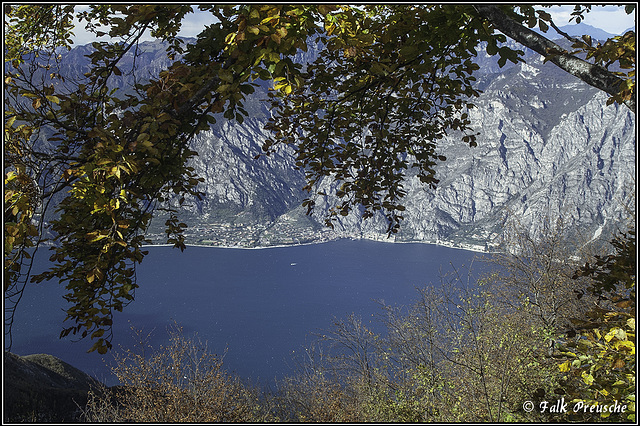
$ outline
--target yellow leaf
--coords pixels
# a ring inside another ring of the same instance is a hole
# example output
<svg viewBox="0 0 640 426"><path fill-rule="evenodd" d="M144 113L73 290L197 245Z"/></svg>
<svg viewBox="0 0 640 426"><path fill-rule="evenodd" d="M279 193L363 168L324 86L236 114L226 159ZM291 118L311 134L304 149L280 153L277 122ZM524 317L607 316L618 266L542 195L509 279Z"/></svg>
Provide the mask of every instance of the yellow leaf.
<svg viewBox="0 0 640 426"><path fill-rule="evenodd" d="M278 53L274 52L270 52L268 55L268 59L273 62L277 64L280 60L280 56Z"/></svg>
<svg viewBox="0 0 640 426"><path fill-rule="evenodd" d="M119 180L120 176L120 169L116 166L115 166L111 168L110 173L111 175L115 175Z"/></svg>
<svg viewBox="0 0 640 426"><path fill-rule="evenodd" d="M232 86L229 84L223 84L219 86L218 87L216 90L218 93L223 93L227 91Z"/></svg>
<svg viewBox="0 0 640 426"><path fill-rule="evenodd" d="M613 328L604 336L604 340L608 342L609 342L616 336L618 328Z"/></svg>
<svg viewBox="0 0 640 426"><path fill-rule="evenodd" d="M568 361L565 362L559 365L559 368L561 372L566 372L570 371L570 362Z"/></svg>
<svg viewBox="0 0 640 426"><path fill-rule="evenodd" d="M587 373L583 371L581 376L585 384L590 385L592 385L594 381L594 379L592 375Z"/></svg>
<svg viewBox="0 0 640 426"><path fill-rule="evenodd" d="M619 341L617 342L613 345L616 350L626 349L630 349L633 355L635 352L635 346L633 342L628 340L623 340L625 341Z"/></svg>
<svg viewBox="0 0 640 426"><path fill-rule="evenodd" d="M102 239L106 238L106 235L101 235L93 232L88 234L87 233L87 237L91 237L90 243L91 242L95 242ZM96 207L95 205L94 207Z"/></svg>
<svg viewBox="0 0 640 426"><path fill-rule="evenodd" d="M259 23L261 24L265 24L271 22L273 20L277 20L279 19L279 15L273 15L275 16L270 16L266 18L265 18Z"/></svg>
<svg viewBox="0 0 640 426"><path fill-rule="evenodd" d="M225 38L225 42L228 44L232 43L233 41L236 37L236 33L229 33Z"/></svg>

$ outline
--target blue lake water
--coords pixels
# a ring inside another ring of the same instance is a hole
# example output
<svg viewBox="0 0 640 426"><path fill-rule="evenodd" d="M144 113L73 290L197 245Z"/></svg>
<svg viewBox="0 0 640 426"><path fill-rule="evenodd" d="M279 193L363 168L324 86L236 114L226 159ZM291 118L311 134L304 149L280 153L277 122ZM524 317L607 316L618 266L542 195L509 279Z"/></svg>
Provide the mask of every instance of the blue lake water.
<svg viewBox="0 0 640 426"><path fill-rule="evenodd" d="M439 283L440 274L452 271L451 263L457 268L467 268L478 253L444 247L417 243L395 244L362 240L339 240L320 244L260 249L239 249L189 246L183 253L170 247L148 247L149 253L137 270L138 284L135 301L114 317L114 347L131 345L134 340L130 327L152 333L151 342L154 346L168 342L167 329L177 322L188 336L196 333L214 353L221 354L226 350L224 366L241 377L265 383L292 373L292 355L313 339L312 333L328 329L334 317L343 318L352 313L361 316L365 323L380 331L377 315L383 314L377 299L391 305L409 305L417 296L416 287ZM71 338L58 339L64 317L64 289L55 282L28 285L15 317L12 350L16 354L47 353L52 354L109 384L115 384L108 367L114 357L110 354L85 353L91 345L89 339L73 343ZM37 257L36 269L42 270L49 255L45 249ZM480 270L477 261L473 270Z"/></svg>

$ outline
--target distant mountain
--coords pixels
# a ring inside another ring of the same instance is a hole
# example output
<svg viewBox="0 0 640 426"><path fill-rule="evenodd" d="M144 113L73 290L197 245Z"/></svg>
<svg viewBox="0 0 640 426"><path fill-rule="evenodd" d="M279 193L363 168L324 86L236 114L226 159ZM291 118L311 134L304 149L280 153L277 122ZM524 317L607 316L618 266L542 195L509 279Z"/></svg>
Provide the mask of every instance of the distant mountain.
<svg viewBox="0 0 640 426"><path fill-rule="evenodd" d="M600 40L605 40L614 36L623 34L630 30L636 30L633 27L624 31L620 34L612 34L582 22L578 24L566 25L558 28L572 37L579 37L585 34L590 35L593 39ZM551 26L546 33L542 33L538 28L536 31L544 35L548 38L553 39L561 38L562 36L556 32Z"/></svg>
<svg viewBox="0 0 640 426"><path fill-rule="evenodd" d="M477 147L471 148L453 134L439 142L439 150L448 160L437 165L437 177L441 180L436 190L430 190L412 176L404 182L407 192L405 218L396 240L464 244L482 248L492 245L503 231L505 217L512 216L535 234L545 218L554 221L560 217L584 239L607 238L626 219L625 206L635 194L636 144L635 116L624 106L606 105L606 95L549 63L544 64L538 55L527 50L524 63L498 67L495 58L480 50L477 87L483 91L471 113L474 128L480 132ZM312 217L306 216L302 207L304 174L296 168L293 148L284 146L273 156L254 159L267 135L263 127L270 113L264 102L268 88L263 84L245 103L250 115L242 125L222 119L194 139L192 146L199 154L191 164L205 180L199 188L206 194L202 201L194 200L183 212L183 221L189 224L186 242L221 245L262 246L318 241L342 237L386 239L386 224L382 215L365 221L355 214L342 218L333 231L323 225L324 215L335 200L330 182L323 183L329 195L316 201L316 209ZM166 63L159 43L142 43L143 54L136 62L148 72L156 72ZM158 217L149 234L155 242L164 242L163 219ZM69 54L74 57L74 69L83 70L81 59L73 49ZM306 59L316 55L311 48Z"/></svg>
<svg viewBox="0 0 640 426"><path fill-rule="evenodd" d="M568 34L572 36L580 36L584 34L588 34L593 38L600 40L605 40L612 37L616 35L607 32L603 30L581 22L581 23L572 25L568 25L560 27L561 30Z"/></svg>
<svg viewBox="0 0 640 426"><path fill-rule="evenodd" d="M429 190L414 177L408 178L404 185L407 191L405 220L396 239L400 241L425 241L472 245L482 249L500 237L506 216L516 217L533 232L537 232L544 218L561 218L587 238L609 235L624 218L623 205L635 192L635 117L626 107L605 105L607 96L528 51L525 63L499 68L494 58L481 51L478 58L480 65L478 85L483 91L472 114L476 128L481 134L476 148L469 148L454 134L439 143L440 152L449 159L438 165L437 176L441 181L436 190ZM299 203L306 194L300 191L303 175L294 167L293 150L284 146L275 158L253 160L267 134L262 127L269 113L258 100L266 95L266 90L250 100L253 114L243 125L223 121L197 137L193 146L200 154L193 165L205 179L202 190L208 195L190 210L189 221L195 226L190 237L192 242L251 245L268 245L343 237L385 239L386 224L381 216L364 222L357 214L342 218L334 232L324 228L321 220L336 198L330 196L316 201L316 211L311 218L305 216ZM327 193L332 194L332 184L325 182Z"/></svg>
<svg viewBox="0 0 640 426"><path fill-rule="evenodd" d="M630 27L618 34L612 34L599 28L580 22L582 23L559 27L562 31L573 37L579 37L586 33L596 40L605 40L618 35L622 35L630 31L634 31L636 30L635 26ZM548 38L553 39L563 37L555 31L553 28L549 28L549 32L543 33L539 30L535 30L544 35Z"/></svg>

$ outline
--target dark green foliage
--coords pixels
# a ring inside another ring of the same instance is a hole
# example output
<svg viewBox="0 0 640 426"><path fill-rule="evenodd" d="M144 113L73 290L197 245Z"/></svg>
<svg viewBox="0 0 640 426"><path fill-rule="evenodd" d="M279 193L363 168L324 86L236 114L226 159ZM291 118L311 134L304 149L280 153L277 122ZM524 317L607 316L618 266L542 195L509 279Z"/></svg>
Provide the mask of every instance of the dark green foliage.
<svg viewBox="0 0 640 426"><path fill-rule="evenodd" d="M9 352L5 352L3 370L3 422L27 422L31 423L54 422L78 422L81 409L88 401L88 393L92 387L97 386L98 382L75 368L50 355L40 354L24 356L18 356Z"/></svg>

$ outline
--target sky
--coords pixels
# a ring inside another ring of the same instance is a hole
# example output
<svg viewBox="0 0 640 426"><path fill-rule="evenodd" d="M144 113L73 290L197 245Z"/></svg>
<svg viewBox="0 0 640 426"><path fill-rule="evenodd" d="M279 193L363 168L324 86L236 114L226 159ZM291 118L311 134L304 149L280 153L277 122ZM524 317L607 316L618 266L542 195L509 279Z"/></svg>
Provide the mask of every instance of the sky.
<svg viewBox="0 0 640 426"><path fill-rule="evenodd" d="M615 35L621 34L626 30L635 26L635 14L627 15L624 11L624 7L610 5L605 6L594 6L591 11L585 15L584 23L603 30ZM570 22L571 14L573 10L573 5L565 6L553 6L550 8L543 8L551 14L554 21L558 26L562 26L570 24L575 24L575 20Z"/></svg>
<svg viewBox="0 0 640 426"><path fill-rule="evenodd" d="M608 5L606 6L594 6L591 12L585 15L584 23L608 32L612 34L621 34L628 28L635 26L635 14L628 15L624 12L624 8L618 6ZM211 14L199 11L196 4L193 4L194 14L189 14L183 23L180 35L184 37L196 37L211 20ZM559 27L570 24L574 24L576 20L569 22L573 8L572 4L562 6L553 6L550 8L545 8L552 16L555 22ZM76 27L75 32L74 44L79 45L90 43L96 40L93 34L88 33L80 27ZM78 10L88 9L88 6L77 6ZM149 36L144 40L152 40Z"/></svg>

